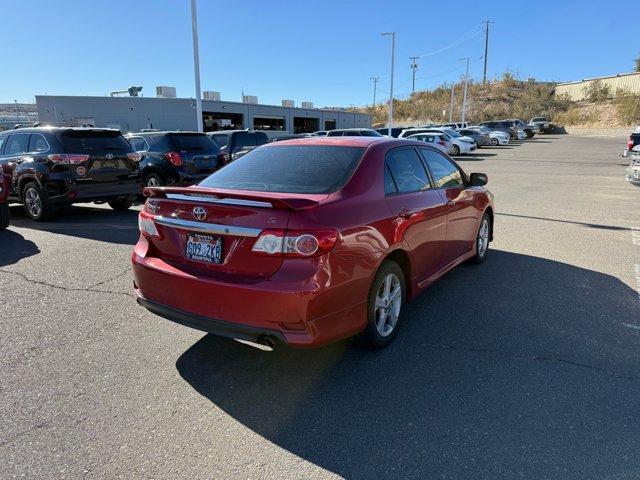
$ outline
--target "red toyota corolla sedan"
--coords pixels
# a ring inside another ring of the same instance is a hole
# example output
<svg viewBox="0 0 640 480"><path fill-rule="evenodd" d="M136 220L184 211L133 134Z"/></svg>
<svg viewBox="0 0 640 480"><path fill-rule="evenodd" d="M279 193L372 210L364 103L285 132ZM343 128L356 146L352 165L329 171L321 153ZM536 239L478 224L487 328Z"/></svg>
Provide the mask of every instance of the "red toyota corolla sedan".
<svg viewBox="0 0 640 480"><path fill-rule="evenodd" d="M315 347L359 334L371 347L385 347L394 339L402 319L402 305L455 266L467 260L484 261L493 230L493 195L485 189L486 175L477 173L468 176L449 157L421 142L380 137L320 137L277 142L257 148L208 177L197 186L182 188L146 188L147 202L139 217L141 235L132 256L135 291L138 303L162 317L207 332L274 346L279 343L302 347Z"/></svg>

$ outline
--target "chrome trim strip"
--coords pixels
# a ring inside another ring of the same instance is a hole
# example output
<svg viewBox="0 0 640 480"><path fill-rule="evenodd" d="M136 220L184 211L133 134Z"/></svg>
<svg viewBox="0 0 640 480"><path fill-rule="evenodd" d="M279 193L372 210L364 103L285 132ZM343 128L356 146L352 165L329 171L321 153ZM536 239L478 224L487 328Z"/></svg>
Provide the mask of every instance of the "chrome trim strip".
<svg viewBox="0 0 640 480"><path fill-rule="evenodd" d="M220 198L213 195L209 196L180 194L167 194L166 197L173 200L183 200L197 202L212 203L227 204L231 205L248 206L268 208L272 208L272 204L268 202L249 200L230 198Z"/></svg>
<svg viewBox="0 0 640 480"><path fill-rule="evenodd" d="M244 237L256 237L260 234L262 230L253 228L233 226L218 224L192 221L181 219L162 216L155 216L154 221L160 225L178 228L207 234L230 235Z"/></svg>

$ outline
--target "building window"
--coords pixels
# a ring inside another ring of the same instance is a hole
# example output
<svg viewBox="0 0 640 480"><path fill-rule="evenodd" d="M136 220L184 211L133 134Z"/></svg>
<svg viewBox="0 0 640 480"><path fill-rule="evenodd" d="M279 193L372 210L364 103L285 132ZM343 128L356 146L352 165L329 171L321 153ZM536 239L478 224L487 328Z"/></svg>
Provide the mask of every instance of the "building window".
<svg viewBox="0 0 640 480"><path fill-rule="evenodd" d="M281 117L254 117L253 122L253 130L264 130L285 131L286 129L285 119Z"/></svg>

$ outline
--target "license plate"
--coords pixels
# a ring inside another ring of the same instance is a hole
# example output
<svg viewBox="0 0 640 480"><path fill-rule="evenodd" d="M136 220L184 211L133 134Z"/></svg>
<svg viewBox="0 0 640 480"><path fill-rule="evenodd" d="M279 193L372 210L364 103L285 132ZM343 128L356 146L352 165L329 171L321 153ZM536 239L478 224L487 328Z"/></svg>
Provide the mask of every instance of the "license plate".
<svg viewBox="0 0 640 480"><path fill-rule="evenodd" d="M186 259L204 262L218 264L222 263L222 254L223 238L191 232L187 236L187 240L185 250L185 255Z"/></svg>

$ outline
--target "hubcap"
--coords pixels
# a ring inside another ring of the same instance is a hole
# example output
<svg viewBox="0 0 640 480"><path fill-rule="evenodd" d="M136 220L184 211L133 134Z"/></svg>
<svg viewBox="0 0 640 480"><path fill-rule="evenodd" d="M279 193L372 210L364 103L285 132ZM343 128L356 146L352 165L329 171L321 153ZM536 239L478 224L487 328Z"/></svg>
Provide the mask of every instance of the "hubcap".
<svg viewBox="0 0 640 480"><path fill-rule="evenodd" d="M153 176L152 176L147 179L147 186L150 187L155 187L160 186L160 183L157 177Z"/></svg>
<svg viewBox="0 0 640 480"><path fill-rule="evenodd" d="M30 215L34 217L38 217L42 210L42 202L38 192L33 188L29 188L25 193L25 205Z"/></svg>
<svg viewBox="0 0 640 480"><path fill-rule="evenodd" d="M477 247L479 256L482 257L485 255L489 242L489 224L488 219L484 218L481 223L478 235L478 243Z"/></svg>
<svg viewBox="0 0 640 480"><path fill-rule="evenodd" d="M395 273L390 273L384 279L376 295L374 312L375 312L376 329L381 336L386 337L392 333L397 323L402 303L402 288L399 279Z"/></svg>

